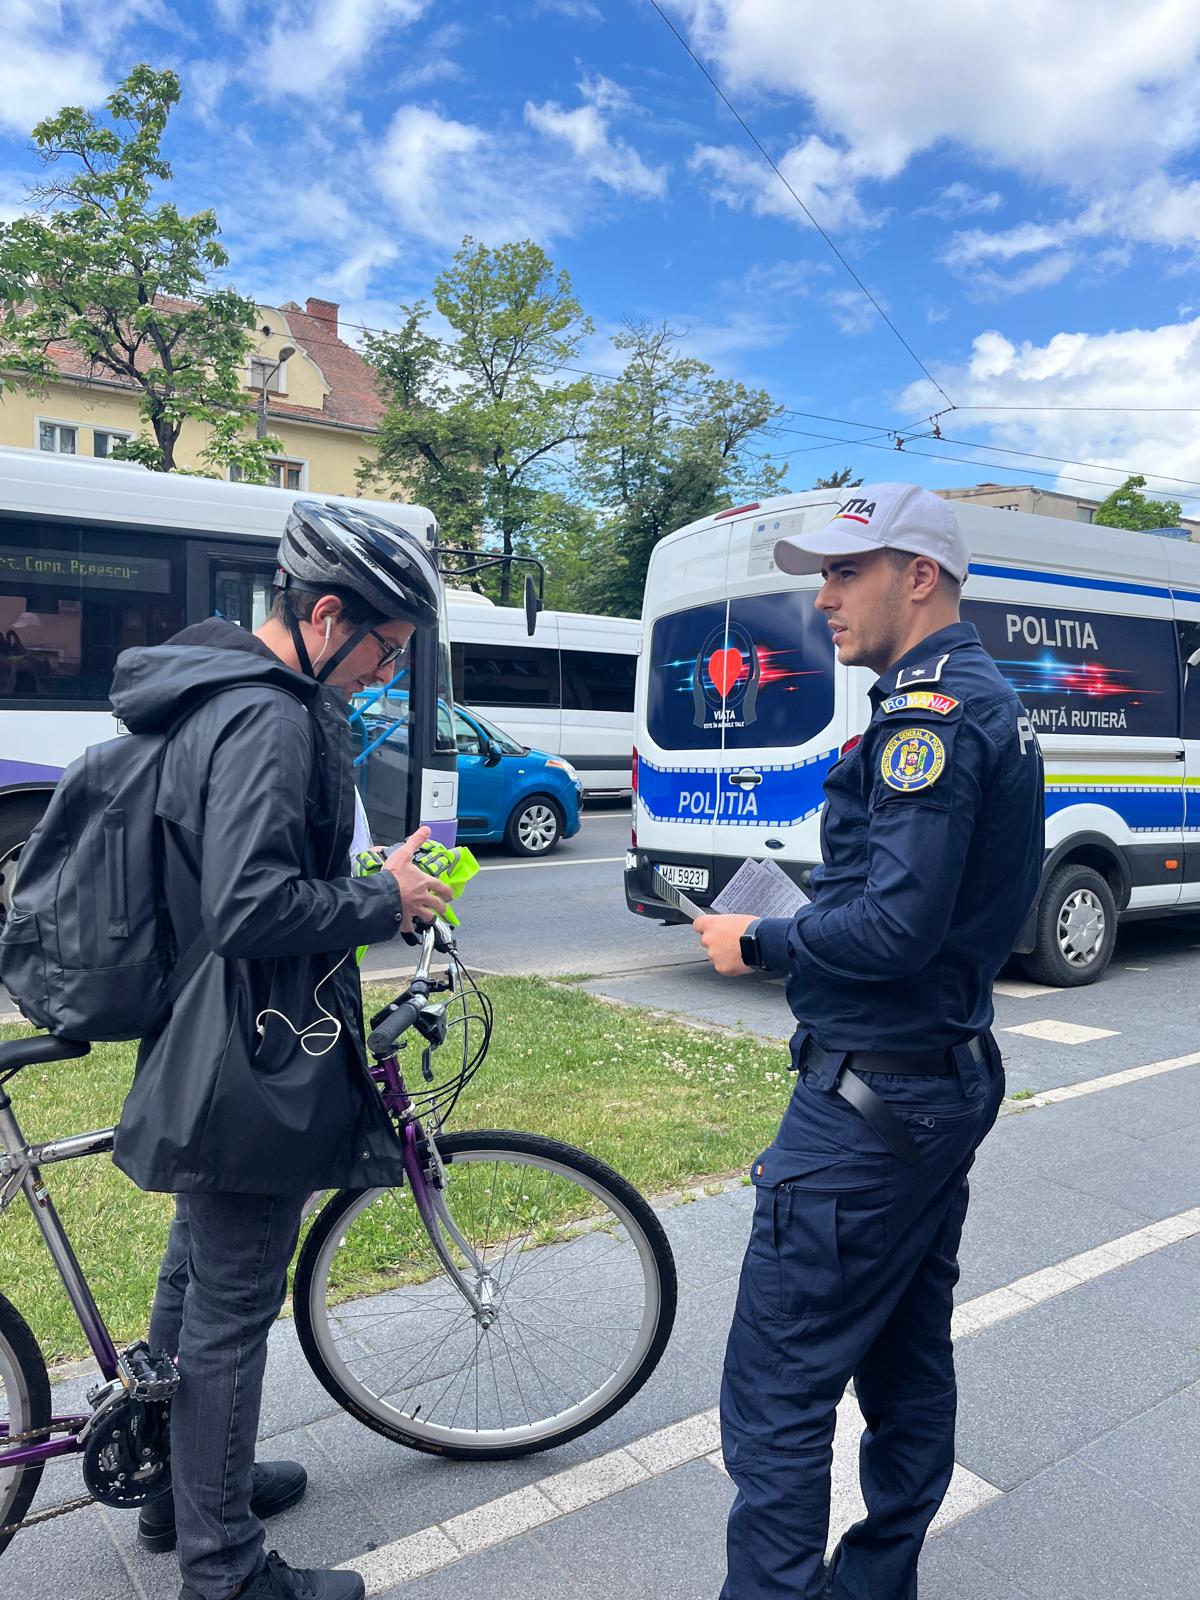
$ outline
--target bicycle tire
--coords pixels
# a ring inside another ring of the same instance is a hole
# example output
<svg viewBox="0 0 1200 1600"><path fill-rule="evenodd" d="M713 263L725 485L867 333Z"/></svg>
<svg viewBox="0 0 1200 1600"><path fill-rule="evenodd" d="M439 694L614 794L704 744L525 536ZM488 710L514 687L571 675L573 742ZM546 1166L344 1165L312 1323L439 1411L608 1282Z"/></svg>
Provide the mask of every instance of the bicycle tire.
<svg viewBox="0 0 1200 1600"><path fill-rule="evenodd" d="M594 1224L594 1218L557 1226L549 1240L515 1236L514 1261L545 1244L563 1248L604 1232L613 1243L600 1247L600 1254L616 1251L624 1228L642 1270L645 1298L636 1339L623 1366L567 1411L514 1430L445 1426L417 1416L423 1401L411 1416L372 1394L352 1376L337 1350L327 1298L330 1267L356 1221L372 1206L408 1192L384 1189L341 1191L320 1211L299 1255L292 1302L301 1346L314 1375L342 1408L372 1430L411 1449L461 1459L508 1459L557 1447L593 1429L628 1403L654 1372L669 1340L676 1310L677 1278L669 1241L653 1209L632 1185L596 1157L546 1137L499 1130L484 1130L445 1135L436 1142L448 1173L447 1190L454 1213L454 1175L477 1163L513 1161L523 1171L530 1167L578 1184L611 1212L615 1225ZM413 1285L341 1303L353 1311L379 1303L387 1293L413 1294ZM465 1302L450 1291L450 1307L461 1307L461 1319L479 1323ZM431 1283L451 1290L444 1272L417 1283L417 1294ZM521 1323L511 1312L522 1348L517 1358L531 1364ZM515 1267L505 1280L506 1254L497 1275L503 1294L508 1295ZM483 1335L475 1336L476 1374L482 1366ZM533 1276L553 1257L531 1255ZM505 1302L500 1301L497 1328L506 1316ZM500 1187L500 1168L496 1165L493 1185ZM413 1304L396 1315L413 1315ZM476 1408L478 1420L479 1382L476 1378ZM509 1367L514 1366L505 1338Z"/></svg>
<svg viewBox="0 0 1200 1600"><path fill-rule="evenodd" d="M0 1294L0 1422L6 1423L9 1434L23 1433L48 1425L51 1417L50 1384L44 1360L33 1334L14 1306ZM27 1513L44 1469L42 1464L0 1468L0 1530L21 1522ZM4 1551L15 1535L15 1529L7 1533L0 1531L0 1554ZM0 1449L5 1435L0 1433Z"/></svg>

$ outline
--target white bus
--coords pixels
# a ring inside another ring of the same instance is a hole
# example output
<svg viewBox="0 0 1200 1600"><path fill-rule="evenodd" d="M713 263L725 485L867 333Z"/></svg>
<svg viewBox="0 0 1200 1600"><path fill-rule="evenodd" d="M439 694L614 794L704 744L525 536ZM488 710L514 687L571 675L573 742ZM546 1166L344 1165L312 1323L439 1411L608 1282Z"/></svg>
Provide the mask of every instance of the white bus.
<svg viewBox="0 0 1200 1600"><path fill-rule="evenodd" d="M1192 910L1200 906L1200 548L1185 539L1081 525L958 502L954 506L972 555L962 611L1026 705L1046 763L1046 854L1039 900L1015 947L1032 977L1064 986L1095 981L1111 958L1118 919ZM820 858L819 823L824 775L870 720L869 672L837 663L828 629L812 605L819 579L781 574L771 555L776 538L827 523L838 501L825 490L736 509L684 527L655 547L648 571L636 700L634 836L625 871L629 908L668 921L678 917L654 895L652 869L658 865L696 900L708 904L746 857L777 860L798 882Z"/></svg>
<svg viewBox="0 0 1200 1600"><path fill-rule="evenodd" d="M119 733L107 697L116 658L122 648L162 643L186 625L217 614L248 628L258 627L270 608L276 551L294 492L147 471L131 465L0 448L0 919L7 905L17 854L66 766L89 746ZM416 643L413 655L407 793L394 795L392 809L409 830L423 820L446 842L453 842L457 804L456 754L448 718L439 729L435 703L449 700L449 654L445 616L436 649ZM380 502L361 502L423 537L435 538L435 518L424 508Z"/></svg>
<svg viewBox="0 0 1200 1600"><path fill-rule="evenodd" d="M561 756L575 766L586 792L623 791L630 789L634 690L641 626L638 620L549 611L538 615L534 637L529 637L524 610L496 606L482 596L451 590L448 604L455 698L466 707L479 710L520 742Z"/></svg>

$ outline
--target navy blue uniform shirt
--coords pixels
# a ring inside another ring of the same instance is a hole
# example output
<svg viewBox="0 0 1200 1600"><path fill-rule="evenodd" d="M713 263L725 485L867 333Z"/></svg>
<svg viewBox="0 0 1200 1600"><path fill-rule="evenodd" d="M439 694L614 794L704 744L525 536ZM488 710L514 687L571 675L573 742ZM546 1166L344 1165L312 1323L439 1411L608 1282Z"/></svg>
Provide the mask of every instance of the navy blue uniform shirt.
<svg viewBox="0 0 1200 1600"><path fill-rule="evenodd" d="M813 870L814 899L795 919L764 919L757 929L763 958L772 969L788 973L787 999L802 1029L828 1050L926 1050L957 1044L991 1026L992 986L1036 897L1044 853L1043 765L1036 738L1021 703L981 645L974 625L958 622L924 639L885 673L869 693L875 711L862 739L827 774L821 836L823 865Z"/></svg>

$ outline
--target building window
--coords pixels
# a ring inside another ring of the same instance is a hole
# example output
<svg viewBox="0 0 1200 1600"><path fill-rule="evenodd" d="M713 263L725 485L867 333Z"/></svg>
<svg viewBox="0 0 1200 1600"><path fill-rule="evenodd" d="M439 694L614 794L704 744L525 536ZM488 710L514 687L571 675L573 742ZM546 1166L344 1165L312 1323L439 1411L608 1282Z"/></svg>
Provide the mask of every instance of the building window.
<svg viewBox="0 0 1200 1600"><path fill-rule="evenodd" d="M1076 520L1082 523L1091 524L1094 519L1094 508L1081 504L1077 504L1076 511Z"/></svg>
<svg viewBox="0 0 1200 1600"><path fill-rule="evenodd" d="M125 431L93 429L93 453L96 458L103 459L110 459L115 446L128 442L134 436L130 433Z"/></svg>
<svg viewBox="0 0 1200 1600"><path fill-rule="evenodd" d="M274 458L268 461L268 483L275 487L291 490L301 490L304 486L305 463ZM237 482L243 481L243 473L241 468L234 466L229 469L230 481Z"/></svg>
<svg viewBox="0 0 1200 1600"><path fill-rule="evenodd" d="M77 451L77 426L43 421L38 424L38 446L41 451L74 455Z"/></svg>
<svg viewBox="0 0 1200 1600"><path fill-rule="evenodd" d="M268 393L286 393L286 362L277 362L269 358L254 357L250 358L248 386L252 389L262 390L265 386Z"/></svg>

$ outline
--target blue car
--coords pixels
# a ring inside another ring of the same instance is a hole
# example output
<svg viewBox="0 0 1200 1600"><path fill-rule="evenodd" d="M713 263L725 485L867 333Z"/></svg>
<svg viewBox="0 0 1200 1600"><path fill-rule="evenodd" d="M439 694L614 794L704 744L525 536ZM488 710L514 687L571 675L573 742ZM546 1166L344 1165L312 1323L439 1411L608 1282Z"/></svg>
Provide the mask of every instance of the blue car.
<svg viewBox="0 0 1200 1600"><path fill-rule="evenodd" d="M477 841L503 841L517 854L534 857L548 853L563 839L579 831L583 789L575 769L565 759L521 745L476 712L455 705L453 712L458 758L458 838L465 843Z"/></svg>

